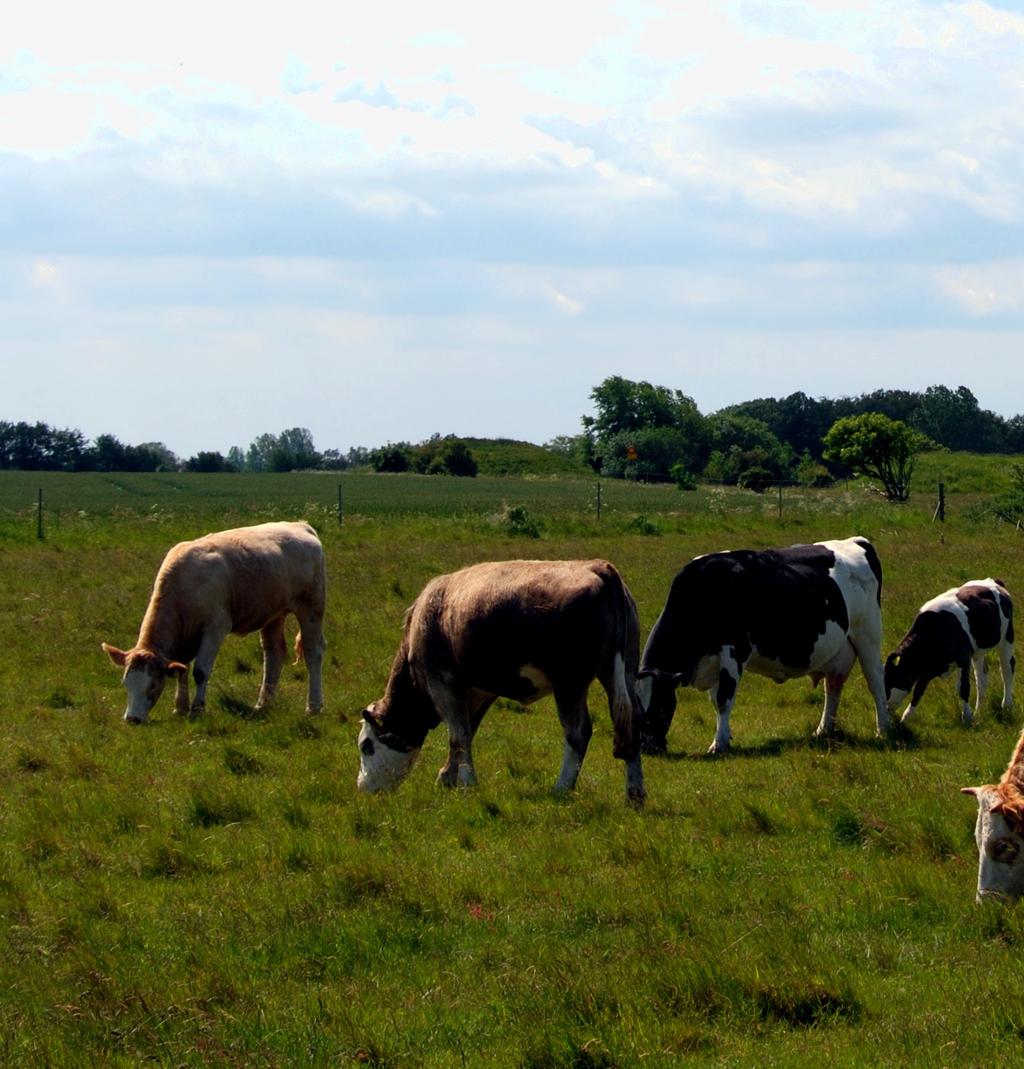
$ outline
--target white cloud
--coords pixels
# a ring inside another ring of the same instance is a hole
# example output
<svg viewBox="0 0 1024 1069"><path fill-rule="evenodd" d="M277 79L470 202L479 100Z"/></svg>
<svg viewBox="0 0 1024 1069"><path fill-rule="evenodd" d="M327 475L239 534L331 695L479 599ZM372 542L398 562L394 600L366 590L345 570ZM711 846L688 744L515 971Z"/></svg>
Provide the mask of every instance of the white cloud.
<svg viewBox="0 0 1024 1069"><path fill-rule="evenodd" d="M938 284L943 293L959 306L965 309L973 316L985 318L1024 311L1024 259L945 267L937 271L936 276Z"/></svg>

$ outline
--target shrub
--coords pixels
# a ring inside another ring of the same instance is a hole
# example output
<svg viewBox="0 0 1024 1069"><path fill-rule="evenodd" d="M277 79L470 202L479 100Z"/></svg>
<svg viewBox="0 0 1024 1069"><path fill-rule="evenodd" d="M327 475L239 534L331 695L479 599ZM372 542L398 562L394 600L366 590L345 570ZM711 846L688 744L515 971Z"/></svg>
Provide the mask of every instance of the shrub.
<svg viewBox="0 0 1024 1069"><path fill-rule="evenodd" d="M670 474L676 485L677 489L684 491L695 491L698 485L696 475L686 468L686 466L676 463L670 470Z"/></svg>
<svg viewBox="0 0 1024 1069"><path fill-rule="evenodd" d="M748 489L761 494L775 483L775 478L772 472L762 466L755 466L742 471L737 480L737 485L741 488Z"/></svg>
<svg viewBox="0 0 1024 1069"><path fill-rule="evenodd" d="M518 505L510 506L506 505L501 513L500 522L509 535L536 538L540 538L540 526L525 507Z"/></svg>

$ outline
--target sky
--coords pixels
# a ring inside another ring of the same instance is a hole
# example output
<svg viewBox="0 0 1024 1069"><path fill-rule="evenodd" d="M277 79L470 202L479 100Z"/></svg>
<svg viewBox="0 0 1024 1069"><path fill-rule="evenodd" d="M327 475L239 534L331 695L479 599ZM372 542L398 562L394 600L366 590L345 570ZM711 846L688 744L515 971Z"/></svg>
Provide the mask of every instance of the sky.
<svg viewBox="0 0 1024 1069"><path fill-rule="evenodd" d="M0 55L0 417L166 444L180 456L247 445L259 434L306 426L320 449L421 440L434 433L544 441L578 432L594 386L611 374L667 386L693 397L704 413L759 396L848 396L883 388L970 387L983 407L1011 417L1024 409L1024 1L626 0L522 0L504 9L476 2L286 3L266 12L231 0L152 5L94 0L90 4L20 5L5 13Z"/></svg>

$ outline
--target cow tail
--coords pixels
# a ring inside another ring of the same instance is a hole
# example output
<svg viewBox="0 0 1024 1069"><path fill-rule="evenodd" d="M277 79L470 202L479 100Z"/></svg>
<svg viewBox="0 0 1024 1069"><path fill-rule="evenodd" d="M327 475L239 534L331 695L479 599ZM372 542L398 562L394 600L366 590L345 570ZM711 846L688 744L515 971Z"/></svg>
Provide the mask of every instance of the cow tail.
<svg viewBox="0 0 1024 1069"><path fill-rule="evenodd" d="M613 680L610 704L613 724L613 752L615 757L627 761L634 759L639 751L639 705L636 695L636 673L639 661L639 618L635 603L624 582L614 566L608 565L612 574L605 579L611 591L617 623L615 642Z"/></svg>

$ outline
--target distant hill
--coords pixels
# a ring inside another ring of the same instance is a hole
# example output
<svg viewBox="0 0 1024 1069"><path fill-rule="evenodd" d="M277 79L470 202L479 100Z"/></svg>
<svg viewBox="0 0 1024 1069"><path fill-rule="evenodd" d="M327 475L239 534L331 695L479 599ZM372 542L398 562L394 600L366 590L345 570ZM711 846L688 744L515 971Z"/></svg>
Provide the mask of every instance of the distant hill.
<svg viewBox="0 0 1024 1069"><path fill-rule="evenodd" d="M501 438L493 439L465 438L466 443L478 465L480 475L531 475L546 476L569 475L587 475L591 469L569 457L529 442Z"/></svg>

